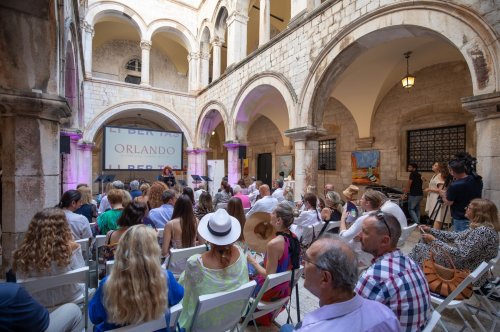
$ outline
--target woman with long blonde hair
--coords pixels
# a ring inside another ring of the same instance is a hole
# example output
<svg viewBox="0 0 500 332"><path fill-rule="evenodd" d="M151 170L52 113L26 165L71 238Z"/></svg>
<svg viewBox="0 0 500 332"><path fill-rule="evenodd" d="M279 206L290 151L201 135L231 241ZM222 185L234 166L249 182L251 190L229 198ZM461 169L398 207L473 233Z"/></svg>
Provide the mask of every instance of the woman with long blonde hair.
<svg viewBox="0 0 500 332"><path fill-rule="evenodd" d="M32 219L27 232L20 247L13 254L13 269L16 273L17 279L24 279L34 277L39 277L57 275L85 266L80 245L74 242L70 228L64 212L60 209L56 208L47 208L36 213ZM77 284L60 286L31 294L36 300L46 307L52 307L77 300L82 294L84 288Z"/></svg>
<svg viewBox="0 0 500 332"><path fill-rule="evenodd" d="M156 319L163 316L168 306L176 305L183 298L183 289L176 281L170 272L162 269L160 265L160 249L158 245L156 232L151 228L144 225L136 225L129 228L121 237L115 255L115 263L110 275L102 280L96 293L89 304L89 317L95 325L95 331L105 331L125 325L136 324Z"/></svg>

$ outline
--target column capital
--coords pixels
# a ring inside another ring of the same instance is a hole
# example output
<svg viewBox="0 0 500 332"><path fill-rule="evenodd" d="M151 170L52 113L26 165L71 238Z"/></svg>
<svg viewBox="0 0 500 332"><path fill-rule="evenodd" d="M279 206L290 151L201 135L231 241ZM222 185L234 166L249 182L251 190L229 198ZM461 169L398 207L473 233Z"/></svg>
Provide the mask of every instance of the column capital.
<svg viewBox="0 0 500 332"><path fill-rule="evenodd" d="M229 16L227 20L227 24L228 26L234 22L234 21L238 21L238 22L243 24L247 24L249 18L248 16L241 13L235 11Z"/></svg>
<svg viewBox="0 0 500 332"><path fill-rule="evenodd" d="M187 57L188 59L188 61L195 60L199 59L200 57L200 53L198 52L190 52Z"/></svg>
<svg viewBox="0 0 500 332"><path fill-rule="evenodd" d="M476 121L480 121L488 119L500 117L500 92L493 92L493 93L478 95L477 96L465 97L461 99L462 107L467 111L474 115Z"/></svg>
<svg viewBox="0 0 500 332"><path fill-rule="evenodd" d="M224 40L218 37L215 37L211 42L212 46L215 47L222 47L222 46L224 42Z"/></svg>
<svg viewBox="0 0 500 332"><path fill-rule="evenodd" d="M189 154L200 154L205 153L209 151L208 149L196 148L186 148L185 151Z"/></svg>
<svg viewBox="0 0 500 332"><path fill-rule="evenodd" d="M82 24L82 26L85 31L85 32L94 34L94 29L92 25L86 21L83 21Z"/></svg>
<svg viewBox="0 0 500 332"><path fill-rule="evenodd" d="M293 128L284 131L284 135L296 141L305 140L317 140L318 138L327 134L327 130L323 128L319 128L311 125L307 125L309 126Z"/></svg>
<svg viewBox="0 0 500 332"><path fill-rule="evenodd" d="M83 137L83 133L80 130L71 128L61 128L60 131L60 135L63 136L69 136L71 140L77 142Z"/></svg>
<svg viewBox="0 0 500 332"><path fill-rule="evenodd" d="M245 146L248 144L244 144L236 141L226 141L223 145L229 150L236 149L240 147L241 146Z"/></svg>
<svg viewBox="0 0 500 332"><path fill-rule="evenodd" d="M209 60L210 58L210 53L206 52L201 52L200 54L200 58L203 60Z"/></svg>
<svg viewBox="0 0 500 332"><path fill-rule="evenodd" d="M151 41L145 40L141 40L140 45L141 49L144 50L150 51L150 50L152 46Z"/></svg>
<svg viewBox="0 0 500 332"><path fill-rule="evenodd" d="M77 148L84 151L92 151L94 149L95 145L93 142L79 141L81 142L78 142Z"/></svg>

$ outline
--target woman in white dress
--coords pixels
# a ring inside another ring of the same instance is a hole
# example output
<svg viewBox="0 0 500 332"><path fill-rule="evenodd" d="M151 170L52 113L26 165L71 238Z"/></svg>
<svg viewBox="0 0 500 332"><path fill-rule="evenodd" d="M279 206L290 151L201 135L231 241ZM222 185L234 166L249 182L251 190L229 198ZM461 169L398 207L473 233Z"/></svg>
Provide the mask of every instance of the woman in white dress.
<svg viewBox="0 0 500 332"><path fill-rule="evenodd" d="M429 187L423 190L427 195L425 211L430 218L434 221L433 228L438 229L442 229L444 213L446 209L446 205L442 204L437 204L440 190L443 189L444 184L446 179L449 175L447 166L443 163L435 162L432 167L434 174L429 183ZM448 223L451 221L450 212L448 208L445 222Z"/></svg>

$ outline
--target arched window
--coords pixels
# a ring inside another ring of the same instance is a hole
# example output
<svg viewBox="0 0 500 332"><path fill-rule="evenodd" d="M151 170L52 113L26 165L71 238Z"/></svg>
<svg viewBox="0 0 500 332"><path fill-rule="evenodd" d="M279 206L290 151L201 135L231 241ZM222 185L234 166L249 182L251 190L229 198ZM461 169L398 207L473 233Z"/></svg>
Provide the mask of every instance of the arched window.
<svg viewBox="0 0 500 332"><path fill-rule="evenodd" d="M141 80L141 75L140 77L141 69L141 62L139 59L135 58L128 61L125 67L125 68L128 72L126 77L125 78L125 82L128 83L136 84L140 84Z"/></svg>

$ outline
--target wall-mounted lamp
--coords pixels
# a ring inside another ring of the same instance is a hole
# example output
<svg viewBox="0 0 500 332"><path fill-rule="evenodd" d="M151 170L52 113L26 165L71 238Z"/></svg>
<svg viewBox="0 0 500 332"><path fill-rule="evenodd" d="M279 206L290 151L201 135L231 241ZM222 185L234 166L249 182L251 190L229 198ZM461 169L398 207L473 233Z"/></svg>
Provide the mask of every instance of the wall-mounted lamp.
<svg viewBox="0 0 500 332"><path fill-rule="evenodd" d="M213 135L211 136L215 135L215 131L212 131L211 135Z"/></svg>
<svg viewBox="0 0 500 332"><path fill-rule="evenodd" d="M404 55L406 59L407 65L407 69L405 77L401 81L404 88L409 89L413 87L415 82L415 76L411 75L409 72L409 58L412 53L411 51L404 53Z"/></svg>

